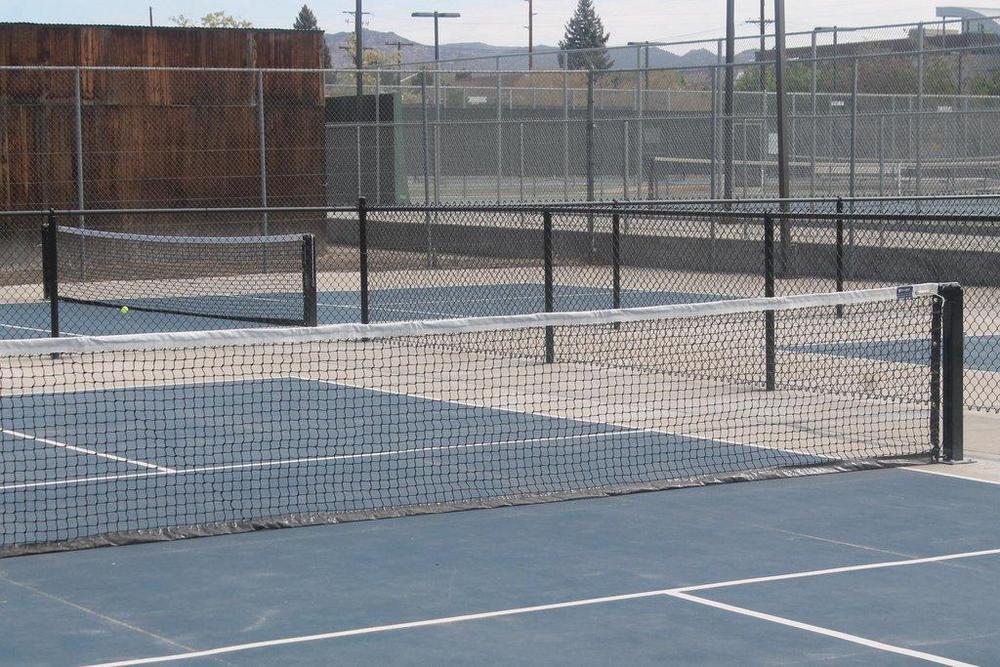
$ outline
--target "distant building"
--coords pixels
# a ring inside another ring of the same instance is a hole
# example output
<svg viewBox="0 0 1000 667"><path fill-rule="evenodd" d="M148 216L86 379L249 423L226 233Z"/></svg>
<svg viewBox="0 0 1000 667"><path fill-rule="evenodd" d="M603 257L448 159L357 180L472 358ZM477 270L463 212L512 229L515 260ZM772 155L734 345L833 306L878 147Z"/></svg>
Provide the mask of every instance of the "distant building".
<svg viewBox="0 0 1000 667"><path fill-rule="evenodd" d="M962 19L962 33L982 33L994 35L1000 35L1000 24L994 17L1000 14L1000 9L994 9L971 8L949 6L936 8L936 16L944 18L957 18Z"/></svg>

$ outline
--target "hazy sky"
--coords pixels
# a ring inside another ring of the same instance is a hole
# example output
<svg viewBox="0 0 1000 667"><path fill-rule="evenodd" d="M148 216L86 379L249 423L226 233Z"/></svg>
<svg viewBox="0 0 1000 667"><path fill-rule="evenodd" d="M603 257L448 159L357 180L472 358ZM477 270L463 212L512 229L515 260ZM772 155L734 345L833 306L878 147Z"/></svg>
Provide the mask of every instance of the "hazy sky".
<svg viewBox="0 0 1000 667"><path fill-rule="evenodd" d="M368 27L378 30L391 30L423 43L433 42L432 20L409 18L412 10L459 11L464 17L441 22L441 42L482 41L494 44L515 45L526 44L527 0L364 0ZM646 40L659 41L716 37L723 34L725 0L594 0L611 36L610 44ZM955 1L937 0L786 0L788 30L807 30L818 25L850 26L933 20L936 6L961 4ZM0 21L130 24L148 23L148 0L91 0L71 2L64 0L0 0ZM221 9L252 22L256 27L289 27L303 0L269 0L265 2L242 2L235 0L153 0L154 22L169 26L169 17L181 14L194 18ZM535 43L556 44L577 0L535 0ZM327 32L349 30L351 18L341 12L354 10L354 0L328 0L309 2ZM742 22L759 14L759 0L736 0L739 33L750 33L756 29ZM991 3L1000 7L1000 0Z"/></svg>

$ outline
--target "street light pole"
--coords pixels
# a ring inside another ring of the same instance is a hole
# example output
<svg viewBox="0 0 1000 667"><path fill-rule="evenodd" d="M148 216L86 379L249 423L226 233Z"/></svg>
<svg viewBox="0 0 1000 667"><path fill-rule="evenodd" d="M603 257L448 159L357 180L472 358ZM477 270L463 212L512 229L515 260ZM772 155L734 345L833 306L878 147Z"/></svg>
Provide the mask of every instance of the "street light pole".
<svg viewBox="0 0 1000 667"><path fill-rule="evenodd" d="M461 13L451 12L440 12L435 10L431 12L412 12L410 17L421 18L434 18L434 54L435 64L439 59L439 18L457 18L461 17Z"/></svg>
<svg viewBox="0 0 1000 667"><path fill-rule="evenodd" d="M533 70L533 18L534 14L533 9L533 0L525 0L528 4L528 23L527 27L528 33L528 69Z"/></svg>

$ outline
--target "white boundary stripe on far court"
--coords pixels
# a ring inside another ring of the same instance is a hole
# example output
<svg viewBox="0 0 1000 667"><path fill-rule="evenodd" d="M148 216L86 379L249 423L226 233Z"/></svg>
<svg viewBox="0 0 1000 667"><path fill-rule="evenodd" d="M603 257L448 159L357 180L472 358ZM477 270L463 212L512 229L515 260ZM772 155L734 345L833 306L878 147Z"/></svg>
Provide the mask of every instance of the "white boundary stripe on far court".
<svg viewBox="0 0 1000 667"><path fill-rule="evenodd" d="M64 449L71 451L140 467L152 469L164 473L176 473L175 469L161 466L146 462L82 447L9 429L0 428L0 431L14 437ZM0 487L5 491L8 487Z"/></svg>
<svg viewBox="0 0 1000 667"><path fill-rule="evenodd" d="M977 557L1000 555L1000 548L986 550L949 554L930 557L874 563L743 579L730 581L593 598L429 619L254 642L198 651L97 664L89 667L121 667L196 659L256 649L434 626L618 602L662 596L667 596L716 607L766 620L860 644L879 650L897 653L957 667L967 664L943 657L894 646L868 639L720 603L689 595L690 591L705 590L783 580L923 564Z"/></svg>
<svg viewBox="0 0 1000 667"><path fill-rule="evenodd" d="M1000 480L982 478L956 474L932 469L920 469L916 467L906 469L922 473L966 481L995 485L1000 485Z"/></svg>
<svg viewBox="0 0 1000 667"><path fill-rule="evenodd" d="M703 598L679 592L667 594L675 598L754 618L845 641L882 651L906 656L938 664L947 665L954 667L974 667L970 664L941 656L894 645L794 620Z"/></svg>

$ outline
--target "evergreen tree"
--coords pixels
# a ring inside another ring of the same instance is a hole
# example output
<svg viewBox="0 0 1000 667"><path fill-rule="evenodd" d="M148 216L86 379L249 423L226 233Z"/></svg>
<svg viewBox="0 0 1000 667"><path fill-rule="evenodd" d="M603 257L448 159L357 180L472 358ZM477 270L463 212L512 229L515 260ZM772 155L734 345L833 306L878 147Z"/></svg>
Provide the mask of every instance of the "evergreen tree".
<svg viewBox="0 0 1000 667"><path fill-rule="evenodd" d="M303 5L298 14L293 24L293 28L299 30L315 30L319 29L317 18L311 9L307 5Z"/></svg>
<svg viewBox="0 0 1000 667"><path fill-rule="evenodd" d="M293 24L293 28L299 30L320 30L316 16L313 12L307 5L303 5L295 19ZM324 33L323 51L322 54L324 69L330 69L332 65L331 57L328 46L326 42Z"/></svg>
<svg viewBox="0 0 1000 667"><path fill-rule="evenodd" d="M610 36L604 29L603 23L596 13L592 0L579 0L576 10L566 26L564 37L559 43L560 49L571 52L559 55L560 64L569 69L591 69L602 70L609 69L613 63L605 47ZM572 52L576 49L597 49L589 52Z"/></svg>

